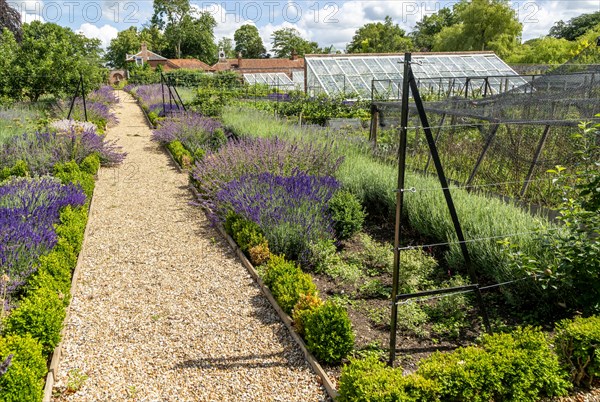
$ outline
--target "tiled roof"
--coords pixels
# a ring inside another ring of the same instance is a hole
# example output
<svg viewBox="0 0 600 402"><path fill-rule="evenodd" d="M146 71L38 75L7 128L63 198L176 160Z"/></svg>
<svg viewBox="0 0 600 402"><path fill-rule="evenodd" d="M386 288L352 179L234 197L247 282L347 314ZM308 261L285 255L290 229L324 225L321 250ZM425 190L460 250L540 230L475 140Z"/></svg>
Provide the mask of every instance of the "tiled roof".
<svg viewBox="0 0 600 402"><path fill-rule="evenodd" d="M298 58L294 60L284 58L280 59L272 58L267 59L229 59L218 62L211 67L211 71L239 70L241 71L247 69L257 70L264 69L304 69L304 58Z"/></svg>
<svg viewBox="0 0 600 402"><path fill-rule="evenodd" d="M197 59L169 59L167 63L168 66L174 68L201 70L208 71L211 67L207 64Z"/></svg>

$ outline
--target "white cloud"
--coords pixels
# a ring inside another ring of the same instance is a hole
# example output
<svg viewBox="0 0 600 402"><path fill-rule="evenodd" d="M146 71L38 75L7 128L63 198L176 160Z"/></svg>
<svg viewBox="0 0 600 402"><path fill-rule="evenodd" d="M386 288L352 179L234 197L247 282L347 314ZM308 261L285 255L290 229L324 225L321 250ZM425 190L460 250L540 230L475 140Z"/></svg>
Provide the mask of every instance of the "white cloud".
<svg viewBox="0 0 600 402"><path fill-rule="evenodd" d="M103 49L109 46L111 40L117 37L118 29L110 25L106 24L101 27L88 23L85 23L80 26L79 30L85 37L92 38L101 39Z"/></svg>
<svg viewBox="0 0 600 402"><path fill-rule="evenodd" d="M523 39L526 40L542 36L547 35L550 29L557 21L562 20L566 22L571 19L584 13L591 13L600 11L600 1L596 0L580 0L560 1L552 0L554 1L543 1L522 3L519 7L515 7L518 13L519 19L523 24Z"/></svg>

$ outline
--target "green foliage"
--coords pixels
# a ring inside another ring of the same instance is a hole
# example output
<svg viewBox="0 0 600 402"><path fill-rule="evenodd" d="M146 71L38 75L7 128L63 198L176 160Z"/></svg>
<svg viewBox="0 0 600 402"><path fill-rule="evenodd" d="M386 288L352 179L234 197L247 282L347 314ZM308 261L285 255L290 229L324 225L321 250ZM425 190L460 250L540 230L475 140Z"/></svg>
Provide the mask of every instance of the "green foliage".
<svg viewBox="0 0 600 402"><path fill-rule="evenodd" d="M91 199L94 190L95 184L94 178L92 174L82 171L75 161L71 161L69 162L56 164L53 169L53 175L59 179L64 184L74 183L80 185L82 189L88 198Z"/></svg>
<svg viewBox="0 0 600 402"><path fill-rule="evenodd" d="M352 193L343 190L335 193L329 202L329 210L338 239L343 240L349 238L357 232L361 230L365 218L365 214L360 203Z"/></svg>
<svg viewBox="0 0 600 402"><path fill-rule="evenodd" d="M505 60L510 63L537 64L562 64L573 57L582 50L577 42L570 42L565 39L559 39L551 37L543 37L530 40L526 42L521 46L515 49Z"/></svg>
<svg viewBox="0 0 600 402"><path fill-rule="evenodd" d="M310 275L303 273L299 267L294 263L286 260L282 257L273 256L266 265L263 279L265 283L270 289L274 297L280 306L286 313L291 314L294 307L302 295L316 295L316 287L312 282Z"/></svg>
<svg viewBox="0 0 600 402"><path fill-rule="evenodd" d="M307 316L311 314L317 309L323 305L323 301L316 295L302 295L297 302L294 307L292 313L292 317L294 325L295 330L299 335L304 336L304 323Z"/></svg>
<svg viewBox="0 0 600 402"><path fill-rule="evenodd" d="M333 239L322 239L316 242L311 242L308 246L307 257L303 259L305 262L305 268L310 268L317 273L323 273L330 265L339 261L339 256L336 255L337 249Z"/></svg>
<svg viewBox="0 0 600 402"><path fill-rule="evenodd" d="M47 372L46 361L42 354L42 347L37 340L34 339L29 335L20 336L16 335L10 335L0 338L0 358L3 362L10 354L13 354L12 362L5 375L0 377L0 400L4 402L37 402L42 400L44 383L44 377Z"/></svg>
<svg viewBox="0 0 600 402"><path fill-rule="evenodd" d="M142 42L146 43L148 49L160 54L165 44L162 33L153 26L145 27L140 30L135 26L131 26L126 29L118 32L117 37L111 40L106 52L104 58L112 68L119 69L129 67L136 63L126 63L126 56L132 54L136 54L140 51Z"/></svg>
<svg viewBox="0 0 600 402"><path fill-rule="evenodd" d="M578 317L571 320L563 320L557 324L555 342L557 352L561 360L569 370L573 384L579 385L584 385L590 387L595 379L600 377L600 316L593 316L588 318Z"/></svg>
<svg viewBox="0 0 600 402"><path fill-rule="evenodd" d="M421 361L417 374L435 381L440 387L440 400L466 400L475 402L506 401L534 402L546 397L565 395L571 385L565 379L565 374L561 369L556 356L549 347L546 337L540 330L530 328L518 329L512 334L483 335L480 346L464 347L450 353L436 353Z"/></svg>
<svg viewBox="0 0 600 402"><path fill-rule="evenodd" d="M305 339L307 344L307 348L314 354L317 359L327 364L334 364L339 362L354 348L354 336L349 318L346 309L328 300L327 302L306 316L304 321L305 333Z"/></svg>
<svg viewBox="0 0 600 402"><path fill-rule="evenodd" d="M370 354L363 359L350 358L350 363L343 366L340 380L338 402L347 402L361 401L366 402L390 402L394 401L413 402L434 402L440 400L436 383L417 374L403 376L402 370L389 367L380 361L376 355Z"/></svg>
<svg viewBox="0 0 600 402"><path fill-rule="evenodd" d="M413 44L410 38L405 36L405 31L395 24L390 16L386 16L384 22L368 23L359 28L346 48L346 53L397 53L413 50Z"/></svg>
<svg viewBox="0 0 600 402"><path fill-rule="evenodd" d="M429 332L425 329L424 325L429 321L429 317L422 307L418 303L412 302L405 304L398 304L398 310L397 327L399 331L402 331L410 333L422 338L429 336ZM385 312L389 314L389 309Z"/></svg>
<svg viewBox="0 0 600 402"><path fill-rule="evenodd" d="M463 0L454 5L453 10L457 24L445 27L435 36L433 51L455 51L459 50L474 51L493 50L502 58L508 56L517 45L522 31L522 25L519 21L515 11L506 0L476 0L471 1Z"/></svg>
<svg viewBox="0 0 600 402"><path fill-rule="evenodd" d="M82 35L78 35L70 29L51 23L43 23L39 21L34 21L23 25L23 40L18 44L11 42L11 51L8 55L2 77L6 77L5 87L0 89L6 91L5 95L18 100L26 98L36 102L43 94L50 94L56 97L60 97L71 93L79 82L81 72L87 88L96 88L105 80L106 70L102 67L100 58L101 48L99 39L89 39Z"/></svg>
<svg viewBox="0 0 600 402"><path fill-rule="evenodd" d="M91 175L95 175L98 171L100 167L100 159L98 155L94 153L89 155L83 159L79 165L81 171L87 173Z"/></svg>
<svg viewBox="0 0 600 402"><path fill-rule="evenodd" d="M600 23L600 11L596 11L598 12L582 14L571 19L566 23L562 20L558 21L551 28L549 32L549 36L570 41L574 41L591 30L597 27Z"/></svg>
<svg viewBox="0 0 600 402"><path fill-rule="evenodd" d="M408 35L413 38L415 46L418 50L430 50L433 48L435 35L442 31L443 28L451 26L456 23L456 17L449 8L445 7L433 14L423 16L422 20L416 23L414 30Z"/></svg>
<svg viewBox="0 0 600 402"><path fill-rule="evenodd" d="M130 84L144 85L160 83L160 74L151 68L149 64L144 64L143 66L139 66L135 63L131 63L128 67L129 71L129 76L128 80Z"/></svg>
<svg viewBox="0 0 600 402"><path fill-rule="evenodd" d="M26 162L22 160L18 160L12 167L6 167L0 170L0 182L1 182L13 176L18 177L27 177L29 174L29 170Z"/></svg>
<svg viewBox="0 0 600 402"><path fill-rule="evenodd" d="M242 57L252 59L259 58L265 54L266 50L264 46L258 30L255 25L248 24L244 24L234 32L235 50L236 53L241 53Z"/></svg>
<svg viewBox="0 0 600 402"><path fill-rule="evenodd" d="M234 220L230 224L226 224L226 229L228 226L232 234L232 237L243 252L246 253L252 248L266 242L266 240L260 227L255 223L245 219L237 218L230 218Z"/></svg>
<svg viewBox="0 0 600 402"><path fill-rule="evenodd" d="M459 337L461 333L470 327L470 323L467 319L468 311L472 308L469 300L465 294L455 294L453 295L447 295L436 300L433 304L424 306L423 309L428 315L429 321L433 323L432 330L437 334L455 339ZM461 276L457 275L441 284L440 288L446 288L462 286L469 284Z"/></svg>
<svg viewBox="0 0 600 402"><path fill-rule="evenodd" d="M63 321L66 315L65 309L62 301L57 293L45 288L39 288L33 291L20 301L18 307L11 312L4 324L4 333L7 335L18 335L29 334L40 342L42 346L44 354L51 354L59 342Z"/></svg>
<svg viewBox="0 0 600 402"><path fill-rule="evenodd" d="M274 53L276 58L289 58L294 50L299 56L303 56L306 54L310 54L321 53L321 50L316 42L308 41L301 37L300 33L296 28L287 28L282 28L273 32L271 35L272 43L271 47Z"/></svg>
<svg viewBox="0 0 600 402"><path fill-rule="evenodd" d="M205 116L215 117L221 114L224 106L231 104L233 100L239 98L240 92L236 89L216 88L208 87L204 88L200 87L197 91L194 99L191 104L192 108L199 113Z"/></svg>
<svg viewBox="0 0 600 402"><path fill-rule="evenodd" d="M581 131L573 134L572 140L579 145L576 154L578 161L571 172L559 166L549 172L556 176L555 182L563 200L558 209L561 226L552 232L542 232L537 239L542 247L534 252L526 252L513 246L511 253L514 269L538 275L540 283L544 291L543 296L545 301L562 302L568 309L583 311L587 313L600 312L600 243L596 240L600 234L600 214L598 213L600 205L600 149L596 142L597 128L583 125Z"/></svg>
<svg viewBox="0 0 600 402"><path fill-rule="evenodd" d="M191 168L193 160L191 153L187 150L179 140L175 140L167 144L166 146L175 160L179 165L185 169Z"/></svg>

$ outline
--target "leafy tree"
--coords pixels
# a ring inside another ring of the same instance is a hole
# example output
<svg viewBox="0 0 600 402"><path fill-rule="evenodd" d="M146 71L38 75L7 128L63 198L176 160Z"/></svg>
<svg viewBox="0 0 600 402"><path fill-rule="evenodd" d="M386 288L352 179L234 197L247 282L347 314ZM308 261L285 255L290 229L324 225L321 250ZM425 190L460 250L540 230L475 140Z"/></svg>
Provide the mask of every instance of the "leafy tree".
<svg viewBox="0 0 600 402"><path fill-rule="evenodd" d="M568 41L573 41L583 35L588 31L600 25L600 11L598 11L593 13L583 14L577 17L571 19L566 23L560 19L549 31L549 36L556 38L570 40Z"/></svg>
<svg viewBox="0 0 600 402"><path fill-rule="evenodd" d="M114 68L122 68L126 65L125 60L127 54L134 54L138 52L141 46L140 34L136 26L132 26L125 30L118 32L117 37L111 40L104 57L109 65Z"/></svg>
<svg viewBox="0 0 600 402"><path fill-rule="evenodd" d="M276 57L281 58L286 58L291 56L294 50L298 55L302 56L306 54L319 53L322 51L318 46L317 42L308 41L301 37L299 31L294 28L283 28L273 32L271 36L272 40L272 49L274 52Z"/></svg>
<svg viewBox="0 0 600 402"><path fill-rule="evenodd" d="M219 41L217 45L218 48L223 50L226 58L235 58L235 55L236 56L232 39L227 37L222 37Z"/></svg>
<svg viewBox="0 0 600 402"><path fill-rule="evenodd" d="M435 36L445 28L456 24L456 18L451 9L446 7L441 9L436 13L428 16L424 16L422 20L416 23L414 30L408 35L412 38L416 48L429 51L433 48Z"/></svg>
<svg viewBox="0 0 600 402"><path fill-rule="evenodd" d="M405 36L405 31L398 26L398 24L393 24L391 16L386 16L383 23L379 22L375 23L368 23L358 29L345 50L349 53L391 53L407 51L412 49L413 46L411 38Z"/></svg>
<svg viewBox="0 0 600 402"><path fill-rule="evenodd" d="M201 12L198 17L189 16L185 16L178 28L173 25L167 26L164 35L166 40L169 45L166 49L172 49L179 46L180 51L179 55L166 51L162 55L166 57L174 57L178 58L185 57L193 57L201 60L209 64L213 64L217 59L217 45L215 44L214 29L217 24L213 16L207 12ZM179 34L175 30L180 29Z"/></svg>
<svg viewBox="0 0 600 402"><path fill-rule="evenodd" d="M541 38L533 39L526 42L512 53L506 60L508 63L537 64L562 64L577 54L580 49L577 42L571 42L564 39L559 39L552 37L543 37Z"/></svg>
<svg viewBox="0 0 600 402"><path fill-rule="evenodd" d="M254 25L245 24L235 31L234 36L236 53L241 53L244 58L259 58L267 52L264 46L258 30Z"/></svg>
<svg viewBox="0 0 600 402"><path fill-rule="evenodd" d="M462 0L453 7L453 12L456 17L457 24L443 28L439 33L435 35L433 51L478 51L491 50L496 52L501 57L506 57L519 44L522 31L522 25L518 20L516 13L511 7L507 0Z"/></svg>
<svg viewBox="0 0 600 402"><path fill-rule="evenodd" d="M18 11L14 9L7 4L6 0L0 0L0 33L5 27L12 32L16 40L20 41L22 36L21 23L21 17Z"/></svg>
<svg viewBox="0 0 600 402"><path fill-rule="evenodd" d="M0 102L2 97L10 97L13 88L10 75L8 73L14 65L18 50L18 44L13 33L5 27L0 36L0 53L3 57L0 57L0 71L4 72L0 76Z"/></svg>
<svg viewBox="0 0 600 402"><path fill-rule="evenodd" d="M89 39L57 24L35 21L30 24L23 24L23 38L18 48L10 44L12 39L5 37L7 30L2 38L3 45L15 49L14 60L19 60L10 65L3 71L10 86L10 95L19 100L24 97L36 102L41 95L48 94L59 96L71 93L79 81L80 72L83 76L88 89L97 86L105 79L106 71L101 64L101 42L97 39Z"/></svg>
<svg viewBox="0 0 600 402"><path fill-rule="evenodd" d="M151 20L152 25L165 30L165 36L169 36L169 42L174 48L175 58L181 58L181 46L184 35L184 25L190 26L189 21L185 21L186 17L190 17L191 9L189 0L154 0L153 5L154 13Z"/></svg>

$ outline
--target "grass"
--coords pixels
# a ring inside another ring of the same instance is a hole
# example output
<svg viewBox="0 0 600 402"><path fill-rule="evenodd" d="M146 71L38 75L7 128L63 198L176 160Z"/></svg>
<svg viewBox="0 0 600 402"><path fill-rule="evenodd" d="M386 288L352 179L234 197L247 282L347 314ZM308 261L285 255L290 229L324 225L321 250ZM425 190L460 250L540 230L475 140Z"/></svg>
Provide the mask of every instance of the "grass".
<svg viewBox="0 0 600 402"><path fill-rule="evenodd" d="M397 166L375 160L369 153L366 141L354 136L336 133L326 129L315 131L306 130L259 111L231 107L225 109L222 118L225 125L241 137L277 137L289 140L318 141L334 141L337 150L345 159L336 176L345 188L357 196L370 213L390 220L395 210L396 198ZM525 274L513 271L501 244L502 236L509 237L521 250L529 255L537 255L532 251L538 249L539 245L533 232L546 229L550 225L545 219L533 216L516 206L491 197L454 189L452 194L466 239L483 239L467 244L475 269L487 278L498 282L520 278ZM408 221L411 227L433 242L455 242L456 238L444 197L437 179L409 172L406 178L406 188L414 187L416 192L406 192L404 197ZM458 244L451 244L446 253L446 259L450 267L463 271L463 258Z"/></svg>
<svg viewBox="0 0 600 402"><path fill-rule="evenodd" d="M6 108L0 108L0 144L4 143L13 136L23 134L24 132L34 130L37 124L37 121L45 116L44 111L47 105L41 104L24 104Z"/></svg>

